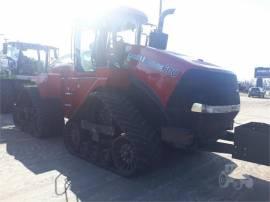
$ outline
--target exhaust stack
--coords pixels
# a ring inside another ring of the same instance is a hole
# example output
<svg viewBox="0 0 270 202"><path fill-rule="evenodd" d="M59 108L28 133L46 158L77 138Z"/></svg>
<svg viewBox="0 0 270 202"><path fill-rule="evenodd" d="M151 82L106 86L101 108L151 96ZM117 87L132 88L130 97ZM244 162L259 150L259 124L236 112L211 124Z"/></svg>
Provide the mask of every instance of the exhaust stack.
<svg viewBox="0 0 270 202"><path fill-rule="evenodd" d="M159 22L157 30L158 32L162 32L163 30L164 21L165 17L167 17L169 15L174 14L175 10L176 9L168 9L164 11L163 11L160 16L159 18Z"/></svg>
<svg viewBox="0 0 270 202"><path fill-rule="evenodd" d="M158 27L157 28L156 30L150 33L149 40L149 46L155 48L159 49L164 50L167 48L168 36L168 34L164 33L163 34L163 29L164 21L165 17L171 14L174 14L175 10L176 9L167 9L160 14Z"/></svg>

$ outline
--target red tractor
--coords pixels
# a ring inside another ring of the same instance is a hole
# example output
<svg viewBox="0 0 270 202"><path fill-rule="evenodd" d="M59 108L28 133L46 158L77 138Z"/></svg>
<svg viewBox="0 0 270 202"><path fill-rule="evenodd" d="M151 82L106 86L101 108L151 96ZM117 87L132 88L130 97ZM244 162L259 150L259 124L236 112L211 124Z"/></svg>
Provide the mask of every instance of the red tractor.
<svg viewBox="0 0 270 202"><path fill-rule="evenodd" d="M173 13L173 10L167 10L161 15L159 26L148 35L143 32L149 25L145 14L134 9L126 8L119 8L94 23L87 25L81 23L75 28L73 53L72 55L73 63L57 62L49 69L47 75L37 76L31 85L22 87L15 104L13 117L16 126L38 137L53 136L63 133L64 142L67 148L71 153L98 165L109 169L123 176L130 176L143 172L152 167L161 159L163 143L179 148L199 147L211 143L224 136L225 131L232 128L234 119L239 110L239 96L237 80L235 74L220 69L216 66L200 60L195 60L183 55L166 51L168 35L162 32L163 22L166 15ZM64 117L68 120L64 124Z"/></svg>
<svg viewBox="0 0 270 202"><path fill-rule="evenodd" d="M26 84L36 77L36 75L46 73L47 70L52 63L52 62L56 60L58 56L58 49L55 47L45 45L30 43L16 41L11 41L3 43L3 55L0 51L0 112L3 113L11 112L12 110L13 104L16 98L17 91L20 86Z"/></svg>

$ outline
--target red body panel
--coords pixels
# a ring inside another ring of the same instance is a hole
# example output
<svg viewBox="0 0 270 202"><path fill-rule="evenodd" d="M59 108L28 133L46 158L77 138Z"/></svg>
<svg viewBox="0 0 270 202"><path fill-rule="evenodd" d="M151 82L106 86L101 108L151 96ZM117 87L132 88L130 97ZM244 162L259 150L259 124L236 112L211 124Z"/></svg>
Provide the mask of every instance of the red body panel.
<svg viewBox="0 0 270 202"><path fill-rule="evenodd" d="M68 117L83 103L89 93L101 87L107 86L121 88L127 88L129 84L129 75L135 76L139 80L144 82L157 96L164 107L165 107L177 83L183 74L190 68L203 68L210 65L206 63L200 65L197 61L187 60L175 54L147 47L127 45L130 51L127 53L137 56L136 60L128 60L127 67L129 68L120 68L98 67L95 72L76 72L73 65L64 65L56 66L49 71L48 75L40 79L36 79L42 97L54 97L61 98L65 110L65 116ZM169 73L173 70L173 74Z"/></svg>
<svg viewBox="0 0 270 202"><path fill-rule="evenodd" d="M83 103L89 93L95 90L100 87L108 86L112 86L122 88L126 88L128 85L128 71L125 69L114 69L106 67L100 67L94 72L77 72L72 65L63 65L52 68L49 72L48 75L38 76L32 79L38 86L41 97L51 97L60 98L64 107L65 116L70 117L75 110Z"/></svg>
<svg viewBox="0 0 270 202"><path fill-rule="evenodd" d="M143 81L150 87L160 100L164 107L166 107L168 101L176 85L179 81L184 73L188 70L194 68L216 68L217 66L205 62L201 60L193 59L186 56L155 49L147 47L132 47L131 52L132 53L140 56L142 58L137 62L130 62L129 66L132 72L138 79ZM157 67L153 67L156 65L150 64L146 64L149 63L144 60L149 60L162 66ZM168 74L168 70L172 71L172 70L176 73L173 75Z"/></svg>
<svg viewBox="0 0 270 202"><path fill-rule="evenodd" d="M189 67L187 63L179 63L179 59L175 57L158 50L150 48L144 47L146 48L142 48L131 50L135 53L143 56L147 58L160 64L167 65L180 70L176 76L172 77L161 72L162 70L151 67L147 65L142 62L138 62L137 64L131 64L132 73L138 77L138 78L146 83L160 99L161 103L165 106L170 96L181 76Z"/></svg>

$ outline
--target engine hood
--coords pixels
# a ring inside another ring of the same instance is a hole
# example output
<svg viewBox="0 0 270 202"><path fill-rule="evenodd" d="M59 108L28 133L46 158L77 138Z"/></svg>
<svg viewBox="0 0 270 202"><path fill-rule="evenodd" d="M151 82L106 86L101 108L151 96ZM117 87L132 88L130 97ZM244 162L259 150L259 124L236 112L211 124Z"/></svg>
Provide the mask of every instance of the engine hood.
<svg viewBox="0 0 270 202"><path fill-rule="evenodd" d="M194 67L194 68L203 69L211 71L224 72L224 73L235 74L232 71L226 70L224 68L214 64L207 62L202 59L194 58L196 57L189 56L182 54L174 52L168 51L164 54L167 54L176 58L180 60L178 61L184 61L188 63Z"/></svg>

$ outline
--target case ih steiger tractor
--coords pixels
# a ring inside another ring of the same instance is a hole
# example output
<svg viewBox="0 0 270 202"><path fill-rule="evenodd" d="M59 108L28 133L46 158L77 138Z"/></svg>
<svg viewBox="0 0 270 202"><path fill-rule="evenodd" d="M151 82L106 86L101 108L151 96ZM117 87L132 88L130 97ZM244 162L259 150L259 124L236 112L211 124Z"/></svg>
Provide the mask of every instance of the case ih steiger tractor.
<svg viewBox="0 0 270 202"><path fill-rule="evenodd" d="M35 76L39 74L46 73L49 65L52 61L56 59L58 54L58 49L54 47L22 42L4 42L3 45L3 53L0 57L0 111L5 113L6 112L11 112L13 104L16 98L17 91L20 87L20 86L30 82Z"/></svg>
<svg viewBox="0 0 270 202"><path fill-rule="evenodd" d="M143 31L147 29L147 17L142 12L128 8L118 8L92 24L79 23L75 28L74 36L73 63L67 64L59 62L50 68L46 76L37 76L31 85L24 86L19 93L15 104L13 117L16 126L38 137L54 136L63 133L64 144L71 153L98 165L109 169L123 176L133 176L157 165L162 155L162 149L164 144L179 148L194 148L231 153L236 158L267 164L269 159L267 148L269 133L269 125L253 123L237 127L234 133L227 133L233 126L233 121L239 110L239 96L237 80L233 73L218 69L218 67L200 60L194 60L180 54L166 51L168 35L162 32L163 22L166 15L173 13L173 10L164 11L160 18L159 26L148 35ZM218 138L234 141L234 145L221 145L217 143ZM254 151L254 138L261 145ZM261 148L265 148L263 152L257 153ZM67 120L64 125L64 116ZM252 135L256 131L256 136Z"/></svg>

